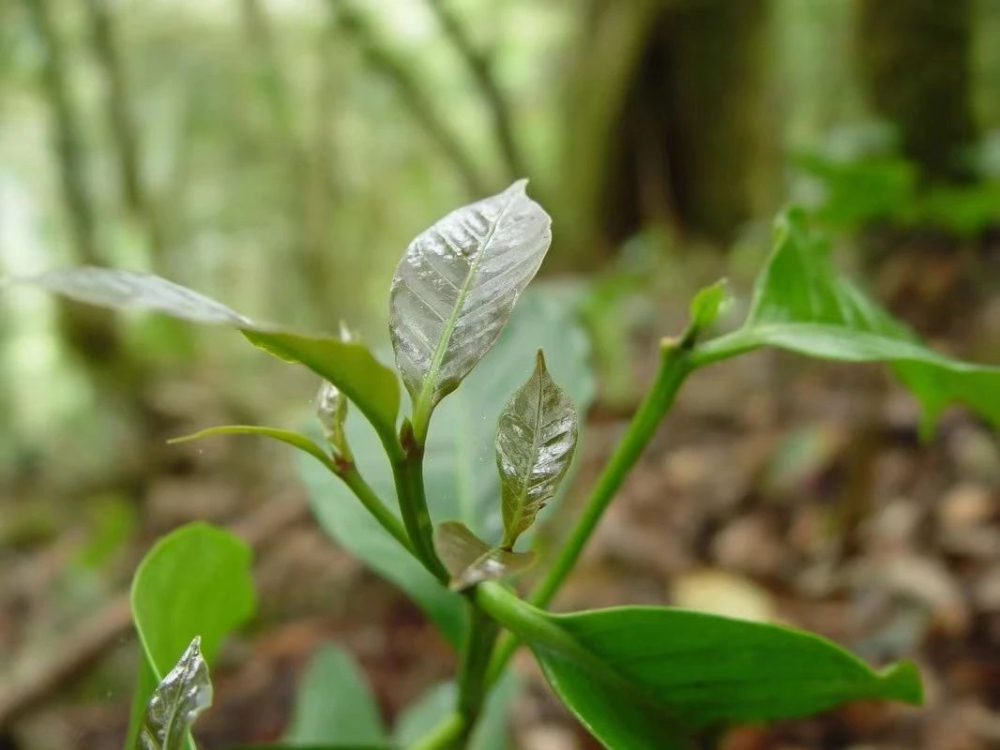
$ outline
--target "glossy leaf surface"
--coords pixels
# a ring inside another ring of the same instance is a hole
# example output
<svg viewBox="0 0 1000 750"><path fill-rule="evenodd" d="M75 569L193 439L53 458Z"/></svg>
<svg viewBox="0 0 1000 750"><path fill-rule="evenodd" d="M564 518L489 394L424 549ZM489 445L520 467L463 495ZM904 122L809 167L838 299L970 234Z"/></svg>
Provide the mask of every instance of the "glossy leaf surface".
<svg viewBox="0 0 1000 750"><path fill-rule="evenodd" d="M429 412L446 394L451 393L494 344L508 320L519 296L538 270L551 242L550 216L525 194L526 181L520 180L501 193L453 211L414 239L395 270L390 293L390 332L398 369L414 403L415 425L419 415L429 416Z"/></svg>
<svg viewBox="0 0 1000 750"><path fill-rule="evenodd" d="M202 657L200 649L200 639L195 637L172 670L166 675L153 692L144 714L136 746L137 750L182 750L191 727L199 714L212 704L212 687L207 665Z"/></svg>
<svg viewBox="0 0 1000 750"><path fill-rule="evenodd" d="M432 518L460 520L481 538L493 543L500 540L502 531L497 506L500 491L498 475L494 468L494 440L498 415L506 400L524 381L526 367L540 345L548 353L550 370L581 410L587 408L593 396L593 378L589 368L587 339L577 322L572 301L561 299L559 288L542 288L525 293L498 343L460 388L439 406L430 430L425 455L425 479ZM360 506L349 490L311 459L297 463L309 492L311 504L323 528L341 544L383 576L400 587L422 607L456 647L461 643L464 620L461 598L441 586L415 561ZM384 454L374 433L363 421L349 419L347 430L354 459L364 477L392 509L396 506L393 482Z"/></svg>
<svg viewBox="0 0 1000 750"><path fill-rule="evenodd" d="M529 378L517 391L500 414L495 442L496 460L501 482L501 505L504 528L503 547L511 549L519 536L532 526L538 513L555 494L572 461L578 437L578 415L569 397L552 379L548 372L543 354L539 349L534 370Z"/></svg>
<svg viewBox="0 0 1000 750"><path fill-rule="evenodd" d="M282 331L270 326L258 324L218 302L196 292L152 274L95 267L81 267L51 271L33 276L14 279L16 283L29 284L86 303L113 308L151 311L194 322L235 327L254 345L283 360L304 365L342 390L372 422L383 436L389 438L394 435L400 399L397 377L392 370L379 363L362 343L329 337L304 335Z"/></svg>
<svg viewBox="0 0 1000 750"><path fill-rule="evenodd" d="M478 602L532 648L554 690L586 727L608 748L688 748L695 731L736 723L755 722L809 715L857 699L888 699L918 704L922 699L920 679L912 663L903 662L878 673L838 645L811 634L782 627L670 608L626 607L559 615L545 613L515 599L493 583L477 589ZM505 603L500 611L490 605L497 600Z"/></svg>
<svg viewBox="0 0 1000 750"><path fill-rule="evenodd" d="M300 684L290 726L284 737L286 743L293 746L324 745L351 746L387 746L386 735L375 699L362 673L349 653L339 647L327 645L321 648L310 664Z"/></svg>
<svg viewBox="0 0 1000 750"><path fill-rule="evenodd" d="M497 580L524 572L535 562L535 553L531 551L520 553L511 552L486 543L460 522L451 521L440 524L435 528L434 541L436 552L451 576L449 587L455 591L462 591L482 581Z"/></svg>
<svg viewBox="0 0 1000 750"><path fill-rule="evenodd" d="M144 657L139 686L133 705L133 720L130 732L130 746L138 734L139 719L156 685L173 667L195 637L200 636L200 650L205 661L210 665L224 637L247 621L255 609L255 597L251 572L251 553L246 544L229 532L197 521L179 528L156 543L143 559L133 578L131 595L133 615Z"/></svg>
<svg viewBox="0 0 1000 750"><path fill-rule="evenodd" d="M702 352L710 357L725 356L768 345L819 358L857 362L888 362L899 379L912 391L923 407L925 427L932 426L943 409L952 402L962 402L998 427L1000 422L1000 368L966 363L928 349L911 332L835 271L826 243L808 231L803 213L792 209L778 221L776 246L766 267L758 279L748 319L740 329L705 344Z"/></svg>

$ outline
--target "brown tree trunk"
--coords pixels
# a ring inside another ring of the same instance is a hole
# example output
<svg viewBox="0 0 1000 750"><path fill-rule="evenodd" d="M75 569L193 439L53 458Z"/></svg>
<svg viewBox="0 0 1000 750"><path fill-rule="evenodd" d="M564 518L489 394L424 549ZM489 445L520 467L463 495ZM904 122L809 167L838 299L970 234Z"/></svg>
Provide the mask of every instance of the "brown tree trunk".
<svg viewBox="0 0 1000 750"><path fill-rule="evenodd" d="M968 0L862 0L858 6L857 52L861 75L873 110L897 127L903 153L919 165L926 180L960 180L969 176L960 159L960 149L970 144L976 135L971 100L971 59L972 3Z"/></svg>

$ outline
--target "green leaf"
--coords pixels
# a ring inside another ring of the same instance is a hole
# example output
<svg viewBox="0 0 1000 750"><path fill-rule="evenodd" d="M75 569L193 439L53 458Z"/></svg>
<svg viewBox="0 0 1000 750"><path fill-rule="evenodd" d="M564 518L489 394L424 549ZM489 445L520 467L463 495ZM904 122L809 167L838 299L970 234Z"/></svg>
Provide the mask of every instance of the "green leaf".
<svg viewBox="0 0 1000 750"><path fill-rule="evenodd" d="M194 433L167 440L168 444L177 444L196 440L211 436L226 435L245 435L264 436L295 447L320 461L326 468L335 473L337 469L330 457L319 445L306 435L294 431L263 426L239 425L223 425L204 429Z"/></svg>
<svg viewBox="0 0 1000 750"><path fill-rule="evenodd" d="M809 356L851 362L887 362L897 376L922 404L925 430L933 425L943 409L952 402L962 402L995 425L1000 427L1000 368L966 363L928 349L914 335L848 281L838 275L830 259L827 244L807 230L804 214L793 208L778 220L776 245L768 263L757 282L751 309L742 328L699 346L696 357L709 362L768 344Z"/></svg>
<svg viewBox="0 0 1000 750"><path fill-rule="evenodd" d="M299 688L296 704L290 726L284 737L286 743L297 746L336 743L341 746L386 746L387 739L376 702L363 675L348 652L336 646L325 646L315 656Z"/></svg>
<svg viewBox="0 0 1000 750"><path fill-rule="evenodd" d="M556 385L547 370L541 349L536 353L536 366L531 376L517 391L500 414L495 443L497 465L501 481L501 504L504 527L503 548L511 550L518 537L532 526L538 513L555 494L572 461L578 437L578 418L576 410L566 393Z"/></svg>
<svg viewBox="0 0 1000 750"><path fill-rule="evenodd" d="M408 748L422 738L456 709L457 691L455 682L445 682L432 687L405 709L399 717L394 732L395 744L401 748ZM467 746L466 750L508 750L508 725L507 718L510 707L521 689L521 679L514 673L508 670L489 693Z"/></svg>
<svg viewBox="0 0 1000 750"><path fill-rule="evenodd" d="M552 372L581 410L589 407L594 391L587 340L578 323L572 301L565 300L557 287L545 285L524 295L497 344L459 389L439 406L428 436L424 470L429 508L434 518L460 520L482 539L500 539L502 531L496 504L500 492L497 472L489 470L494 461L495 425L505 401L524 379L524 367L541 345L549 355ZM348 488L311 460L298 462L299 472L309 492L311 505L323 529L376 572L399 586L425 611L454 645L461 645L465 619L461 597L443 587L364 511ZM395 508L395 490L384 452L370 427L359 420L348 420L347 431L355 462L370 484L391 508Z"/></svg>
<svg viewBox="0 0 1000 750"><path fill-rule="evenodd" d="M329 337L301 335L258 324L218 302L187 288L151 274L95 267L79 267L49 271L33 276L14 278L13 282L33 285L75 300L104 307L151 311L194 322L235 327L254 345L283 360L303 365L336 386L351 399L372 423L384 440L395 440L395 425L399 409L400 396L397 375L379 362L363 344Z"/></svg>
<svg viewBox="0 0 1000 750"><path fill-rule="evenodd" d="M127 747L134 746L142 714L157 683L165 677L195 637L200 636L201 653L207 663L211 664L224 637L247 621L255 609L255 598L250 567L252 554L246 544L229 532L199 522L179 528L157 542L143 559L134 576L131 593L133 616L144 657L134 704Z"/></svg>
<svg viewBox="0 0 1000 750"><path fill-rule="evenodd" d="M414 434L422 442L431 412L442 398L454 390L498 339L520 295L539 268L551 242L550 216L525 193L526 180L520 180L499 194L453 211L421 234L408 247L395 272L390 290L390 331L398 369L414 403Z"/></svg>
<svg viewBox="0 0 1000 750"><path fill-rule="evenodd" d="M184 745L191 728L198 715L212 704L212 687L207 666L200 652L200 638L195 637L172 670L168 673L155 689L144 713L138 740L135 746L137 750L180 750Z"/></svg>
<svg viewBox="0 0 1000 750"><path fill-rule="evenodd" d="M455 591L462 591L482 581L495 580L522 573L535 563L535 552L516 553L489 545L478 537L461 522L449 521L435 527L434 544L438 555L451 576L449 587Z"/></svg>
<svg viewBox="0 0 1000 750"><path fill-rule="evenodd" d="M913 664L905 661L877 673L841 647L818 636L778 626L737 620L673 608L626 607L552 616L521 601L495 584L486 584L477 588L477 602L531 647L553 689L593 735L607 747L632 749L692 748L691 738L700 730L738 723L806 716L857 699L890 699L916 704L922 700L919 676Z"/></svg>
<svg viewBox="0 0 1000 750"><path fill-rule="evenodd" d="M340 457L350 460L351 455L346 436L346 424L348 412L348 399L338 388L328 381L324 380L321 385L316 398L317 405L316 414L327 442Z"/></svg>
<svg viewBox="0 0 1000 750"><path fill-rule="evenodd" d="M395 426L399 408L400 396L397 377L394 372L380 363L365 345L357 341L344 341L332 338L306 336L298 334L257 329L242 329L245 337L257 347L285 361L302 364L341 390L371 422L383 440L395 440Z"/></svg>

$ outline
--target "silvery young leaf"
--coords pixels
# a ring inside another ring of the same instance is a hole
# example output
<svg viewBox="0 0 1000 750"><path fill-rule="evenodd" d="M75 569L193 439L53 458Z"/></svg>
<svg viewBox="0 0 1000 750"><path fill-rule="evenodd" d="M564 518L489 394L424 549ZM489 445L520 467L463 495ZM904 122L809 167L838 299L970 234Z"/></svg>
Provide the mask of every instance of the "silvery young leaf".
<svg viewBox="0 0 1000 750"><path fill-rule="evenodd" d="M50 271L31 276L13 278L10 282L32 285L75 300L103 307L152 311L193 322L236 327L255 346L283 360L303 365L341 390L373 424L383 440L394 440L400 397L396 373L376 360L367 347L358 342L330 337L303 335L260 324L208 297L152 274L95 267L80 267Z"/></svg>
<svg viewBox="0 0 1000 750"><path fill-rule="evenodd" d="M202 657L200 649L200 637L195 637L172 670L164 677L155 690L146 708L136 746L137 750L181 750L191 727L198 715L212 704L212 688L207 665Z"/></svg>
<svg viewBox="0 0 1000 750"><path fill-rule="evenodd" d="M451 576L449 587L455 591L462 591L483 581L500 579L523 572L533 564L536 556L534 552L516 553L489 545L478 537L462 523L455 521L440 523L435 529L434 544L438 555Z"/></svg>
<svg viewBox="0 0 1000 750"><path fill-rule="evenodd" d="M316 400L317 405L316 410L317 418L327 441L342 457L349 455L345 431L348 407L348 401L345 395L334 385L325 379L320 386Z"/></svg>
<svg viewBox="0 0 1000 750"><path fill-rule="evenodd" d="M535 275L551 243L550 217L539 205L527 197L522 179L497 195L453 211L417 237L407 249L394 274L390 294L390 332L398 369L414 403L414 425L425 423L438 401L454 390L497 340L524 288Z"/></svg>
<svg viewBox="0 0 1000 750"><path fill-rule="evenodd" d="M576 410L566 393L553 382L547 370L543 353L540 349L536 355L536 364L533 373L500 413L495 444L497 464L501 480L501 497L504 532L502 548L511 549L519 536L532 525L538 513L555 494L571 463L578 436L578 418Z"/></svg>
<svg viewBox="0 0 1000 750"><path fill-rule="evenodd" d="M594 378L590 369L588 341L577 320L573 302L565 299L564 289L549 284L534 284L524 293L496 345L455 393L441 403L430 426L426 447L424 472L429 508L434 519L458 519L483 539L499 539L503 531L496 505L501 492L498 473L490 469L495 460L494 447L497 420L506 400L525 381L527 367L539 346L545 347L551 371L582 411L593 400ZM308 489L311 506L324 530L380 575L402 588L431 618L455 647L461 646L466 620L463 601L459 596L443 587L366 512L352 492L312 458L303 456L297 461L298 473ZM396 507L395 490L385 453L370 425L363 420L348 420L347 434L357 468L391 509ZM523 544L531 529L519 540ZM316 441L323 440L316 428Z"/></svg>
<svg viewBox="0 0 1000 750"><path fill-rule="evenodd" d="M496 583L485 583L475 590L476 603L530 647L555 692L584 725L606 748L636 750L695 750L697 733L734 724L807 716L850 701L876 699L918 704L922 701L921 680L914 664L904 661L876 671L837 644L812 634L774 625L739 620L669 607L620 607L558 615L543 612L522 601Z"/></svg>
<svg viewBox="0 0 1000 750"><path fill-rule="evenodd" d="M777 220L775 246L766 266L758 278L749 314L742 328L699 346L696 355L712 361L767 345L818 358L855 362L885 362L923 406L925 435L945 407L953 402L962 402L996 426L1000 426L1000 367L966 363L929 349L900 322L885 311L848 280L838 274L830 258L826 241L809 230L804 212L792 208Z"/></svg>

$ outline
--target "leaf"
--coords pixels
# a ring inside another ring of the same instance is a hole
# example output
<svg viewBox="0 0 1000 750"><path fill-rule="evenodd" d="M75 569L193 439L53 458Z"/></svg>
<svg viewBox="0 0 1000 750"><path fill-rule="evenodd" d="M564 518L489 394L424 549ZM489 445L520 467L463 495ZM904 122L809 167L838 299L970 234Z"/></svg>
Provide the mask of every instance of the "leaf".
<svg viewBox="0 0 1000 750"><path fill-rule="evenodd" d="M168 444L178 444L218 435L251 435L268 437L280 442L291 445L315 458L331 471L336 473L336 467L327 453L309 437L301 433L284 429L262 426L240 425L223 425L204 429L194 433L168 440Z"/></svg>
<svg viewBox="0 0 1000 750"><path fill-rule="evenodd" d="M451 576L449 587L454 591L462 591L482 581L495 580L522 573L535 563L535 552L514 553L498 547L492 547L478 537L460 522L449 521L438 525L435 530L434 543L438 555Z"/></svg>
<svg viewBox="0 0 1000 750"><path fill-rule="evenodd" d="M778 220L776 245L768 263L758 279L748 319L740 329L699 346L697 356L709 362L768 344L809 356L842 361L889 363L897 377L911 390L923 407L925 432L948 404L958 401L965 404L996 426L1000 425L1000 368L966 363L928 349L913 334L848 281L837 274L830 259L827 244L807 231L803 212L792 209Z"/></svg>
<svg viewBox="0 0 1000 750"><path fill-rule="evenodd" d="M902 662L877 673L841 647L815 635L777 626L664 607L624 607L553 616L519 601L494 583L477 587L477 601L531 647L553 689L593 735L607 747L636 749L693 748L690 740L698 731L741 722L756 722L810 715L856 699L888 699L917 704L922 700L919 676L912 663ZM498 599L508 602L499 610L493 605Z"/></svg>
<svg viewBox="0 0 1000 750"><path fill-rule="evenodd" d="M399 748L410 748L456 709L457 691L455 682L445 682L432 687L406 708L399 717L394 732L394 741ZM507 739L508 734L507 717L510 707L521 689L521 678L512 671L507 671L500 679L487 696L478 720L465 750L507 750L509 746Z"/></svg>
<svg viewBox="0 0 1000 750"><path fill-rule="evenodd" d="M348 399L337 387L325 379L321 384L316 398L317 406L316 413L327 443L342 457L349 458L350 454L345 431L348 412Z"/></svg>
<svg viewBox="0 0 1000 750"><path fill-rule="evenodd" d="M365 679L350 654L341 648L329 645L323 647L313 659L300 685L290 726L283 741L293 746L335 744L342 746L387 746L387 740L376 702Z"/></svg>
<svg viewBox="0 0 1000 750"><path fill-rule="evenodd" d="M376 360L369 350L359 342L319 336L310 336L278 330L272 326L262 325L201 294L151 274L95 267L81 267L48 271L39 275L13 278L12 282L32 285L75 300L103 307L152 311L193 322L236 327L255 346L283 360L303 365L341 389L372 422L384 440L395 440L395 424L399 409L400 395L396 373Z"/></svg>
<svg viewBox="0 0 1000 750"><path fill-rule="evenodd" d="M526 180L520 180L499 194L453 211L421 234L409 246L395 271L390 292L390 332L398 369L414 403L414 431L421 437L433 408L462 381L498 339L520 295L539 268L551 241L550 216L525 194Z"/></svg>
<svg viewBox="0 0 1000 750"><path fill-rule="evenodd" d="M494 461L494 442L497 419L506 399L524 380L524 367L541 344L549 355L552 371L580 409L586 409L593 398L594 384L588 362L588 342L577 321L573 301L565 299L562 290L550 284L526 292L496 346L456 392L440 405L428 435L424 470L428 501L433 518L459 520L483 539L499 539L502 532L496 505L500 492L498 473L489 469ZM315 513L323 529L372 569L404 590L431 618L455 647L461 645L465 620L462 598L443 587L364 511L349 490L311 459L297 463ZM347 432L355 462L369 483L391 508L395 508L395 490L383 450L369 426L359 420L348 420Z"/></svg>
<svg viewBox="0 0 1000 750"><path fill-rule="evenodd" d="M495 443L497 465L501 480L501 502L504 531L502 547L511 551L518 537L532 525L538 513L555 494L571 463L578 436L578 415L567 394L554 383L547 371L542 351L538 349L534 372L506 405L500 415Z"/></svg>
<svg viewBox="0 0 1000 750"><path fill-rule="evenodd" d="M134 747L139 728L139 721L156 685L170 670L195 637L200 636L201 656L211 665L224 637L247 621L255 609L255 596L250 568L251 554L246 544L229 532L197 521L179 528L158 541L145 556L134 575L131 593L133 617L144 657L140 671L139 687L136 692L127 746Z"/></svg>
<svg viewBox="0 0 1000 750"><path fill-rule="evenodd" d="M704 331L710 327L731 302L731 298L724 279L714 284L703 288L697 292L689 307L690 327L696 333Z"/></svg>
<svg viewBox="0 0 1000 750"><path fill-rule="evenodd" d="M199 714L212 704L212 688L207 665L201 655L199 637L195 637L175 666L158 685L149 702L143 717L139 738L136 746L137 750L179 750L183 747L191 727Z"/></svg>

